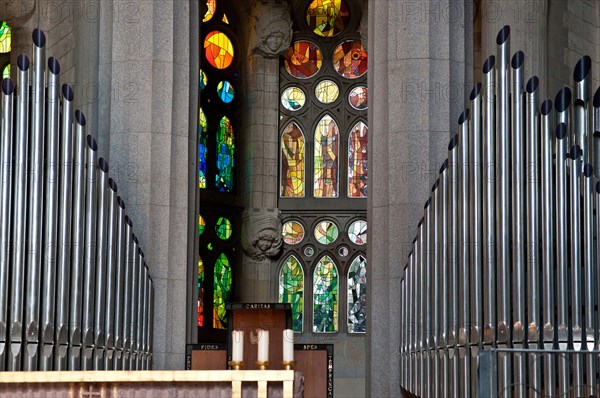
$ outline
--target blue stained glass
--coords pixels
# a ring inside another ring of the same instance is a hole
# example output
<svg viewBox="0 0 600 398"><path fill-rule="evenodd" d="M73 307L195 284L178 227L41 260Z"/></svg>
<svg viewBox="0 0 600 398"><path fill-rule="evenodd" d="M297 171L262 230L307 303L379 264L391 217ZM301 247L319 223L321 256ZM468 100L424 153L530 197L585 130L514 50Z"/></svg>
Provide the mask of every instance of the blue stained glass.
<svg viewBox="0 0 600 398"><path fill-rule="evenodd" d="M233 128L230 121L227 117L223 117L220 122L220 126L218 131L217 144L217 169L218 171L215 177L216 181L216 188L222 192L231 192L233 188L234 149L234 137Z"/></svg>

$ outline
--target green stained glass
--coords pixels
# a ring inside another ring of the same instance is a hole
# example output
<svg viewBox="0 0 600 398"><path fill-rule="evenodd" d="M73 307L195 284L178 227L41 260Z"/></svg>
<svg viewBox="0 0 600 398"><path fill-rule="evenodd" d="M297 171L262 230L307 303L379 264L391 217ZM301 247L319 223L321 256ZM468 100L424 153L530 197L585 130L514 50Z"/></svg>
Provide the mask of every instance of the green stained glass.
<svg viewBox="0 0 600 398"><path fill-rule="evenodd" d="M316 85L315 91L315 95L318 100L323 103L328 104L334 102L338 98L339 92L339 88L337 84L331 80L323 80Z"/></svg>
<svg viewBox="0 0 600 398"><path fill-rule="evenodd" d="M279 276L279 302L284 303L290 303L292 308L292 312L293 328L294 332L303 332L303 304L304 282L304 277L303 270L301 265L295 256L291 255L285 262L282 267Z"/></svg>
<svg viewBox="0 0 600 398"><path fill-rule="evenodd" d="M305 145L304 136L301 130L297 124L292 122L284 129L281 140L281 197L304 197L305 164L304 160L305 156Z"/></svg>
<svg viewBox="0 0 600 398"><path fill-rule="evenodd" d="M347 281L348 285L347 295L348 313L348 333L366 333L366 318L365 314L366 310L366 258L359 254L354 260L349 268Z"/></svg>
<svg viewBox="0 0 600 398"><path fill-rule="evenodd" d="M284 242L288 244L293 245L300 243L304 239L305 232L304 228L302 224L296 221L289 221L284 224L282 228L282 234Z"/></svg>
<svg viewBox="0 0 600 398"><path fill-rule="evenodd" d="M358 245L363 245L367 243L367 220L357 220L352 223L349 228L348 233L350 240L354 243Z"/></svg>
<svg viewBox="0 0 600 398"><path fill-rule="evenodd" d="M224 217L219 217L215 226L215 230L218 237L222 240L226 240L230 238L232 234L232 225L230 221L226 218Z"/></svg>
<svg viewBox="0 0 600 398"><path fill-rule="evenodd" d="M0 26L0 53L7 53L11 51L12 44L11 41L11 29L8 24L4 21L3 20Z"/></svg>
<svg viewBox="0 0 600 398"><path fill-rule="evenodd" d="M231 192L233 189L234 152L234 138L233 128L230 121L227 117L223 117L220 122L220 126L218 131L217 144L217 163L216 186L217 189L222 192Z"/></svg>
<svg viewBox="0 0 600 398"><path fill-rule="evenodd" d="M199 160L198 158L199 163L198 168L199 166L199 189L206 188L207 162L207 155L208 151L207 144L207 121L206 116L202 108L200 106L199 111L199 145L198 152Z"/></svg>
<svg viewBox="0 0 600 398"><path fill-rule="evenodd" d="M313 332L318 333L330 333L338 331L338 274L336 265L329 256L324 256L318 263L315 268L313 276Z"/></svg>
<svg viewBox="0 0 600 398"><path fill-rule="evenodd" d="M296 87L289 87L282 93L281 100L283 106L288 110L292 111L296 111L300 109L304 106L306 99L304 92L300 88Z"/></svg>
<svg viewBox="0 0 600 398"><path fill-rule="evenodd" d="M6 65L2 73L3 79L6 78L10 78L10 71L11 67L9 63L8 65Z"/></svg>
<svg viewBox="0 0 600 398"><path fill-rule="evenodd" d="M229 103L234 100L235 91L233 87L229 81L224 80L224 81L219 82L218 86L217 87L217 93L219 98L225 103Z"/></svg>
<svg viewBox="0 0 600 398"><path fill-rule="evenodd" d="M207 84L207 76L203 70L201 69L200 68L199 77L199 84L200 90L204 90Z"/></svg>
<svg viewBox="0 0 600 398"><path fill-rule="evenodd" d="M348 197L361 198L367 197L367 165L368 161L367 156L367 135L368 129L365 123L359 121L352 129L350 133L348 145Z"/></svg>
<svg viewBox="0 0 600 398"><path fill-rule="evenodd" d="M328 244L332 243L337 239L339 232L337 225L331 221L322 221L316 226L314 231L314 235L318 242L322 244Z"/></svg>
<svg viewBox="0 0 600 398"><path fill-rule="evenodd" d="M314 140L314 197L323 198L331 198L338 197L338 172L339 132L337 124L330 115L325 115L318 123L315 131Z"/></svg>
<svg viewBox="0 0 600 398"><path fill-rule="evenodd" d="M204 293L204 266L201 256L198 259L197 277L198 281L197 280L198 286L198 317L197 322L200 327L204 326L204 297L203 299Z"/></svg>
<svg viewBox="0 0 600 398"><path fill-rule="evenodd" d="M307 11L306 20L309 27L314 33L320 36L330 37L339 34L345 28L350 18L349 8L344 0L313 0Z"/></svg>
<svg viewBox="0 0 600 398"><path fill-rule="evenodd" d="M201 215L199 215L198 224L198 234L200 235L204 232L205 228L205 221Z"/></svg>
<svg viewBox="0 0 600 398"><path fill-rule="evenodd" d="M210 241L207 245L207 249L210 251L214 250L213 249L213 246L211 242Z"/></svg>
<svg viewBox="0 0 600 398"><path fill-rule="evenodd" d="M214 302L213 306L214 310L213 319L213 328L225 329L227 324L225 305L230 301L232 280L231 266L229 260L225 254L221 253L215 264L214 271Z"/></svg>

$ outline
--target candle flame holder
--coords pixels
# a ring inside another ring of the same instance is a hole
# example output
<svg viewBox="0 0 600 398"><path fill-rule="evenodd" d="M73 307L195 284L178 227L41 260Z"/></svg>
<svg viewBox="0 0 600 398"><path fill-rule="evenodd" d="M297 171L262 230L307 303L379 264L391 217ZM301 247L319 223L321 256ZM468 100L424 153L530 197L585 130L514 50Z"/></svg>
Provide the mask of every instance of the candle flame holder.
<svg viewBox="0 0 600 398"><path fill-rule="evenodd" d="M283 366L285 370L294 370L294 367L296 363L296 361L292 361L294 360L290 361L282 361L282 366Z"/></svg>
<svg viewBox="0 0 600 398"><path fill-rule="evenodd" d="M260 370L267 370L270 365L270 362L268 361L256 361L256 363Z"/></svg>
<svg viewBox="0 0 600 398"><path fill-rule="evenodd" d="M230 361L229 363L233 370L240 370L244 368L244 361Z"/></svg>

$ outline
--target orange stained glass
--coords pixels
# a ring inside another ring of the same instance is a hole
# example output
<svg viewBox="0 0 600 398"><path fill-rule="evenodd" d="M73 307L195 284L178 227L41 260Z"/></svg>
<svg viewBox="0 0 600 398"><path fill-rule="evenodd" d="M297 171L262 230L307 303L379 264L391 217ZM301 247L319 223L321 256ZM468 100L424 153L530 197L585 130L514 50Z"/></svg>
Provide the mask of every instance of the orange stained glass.
<svg viewBox="0 0 600 398"><path fill-rule="evenodd" d="M325 197L329 198L338 197L338 172L339 132L337 124L330 115L325 115L318 123L315 131L314 140L314 197Z"/></svg>
<svg viewBox="0 0 600 398"><path fill-rule="evenodd" d="M303 133L296 123L292 122L283 130L281 141L281 197L304 197L305 193L304 187L305 175L305 141Z"/></svg>
<svg viewBox="0 0 600 398"><path fill-rule="evenodd" d="M315 44L303 40L294 42L284 60L284 66L286 70L291 76L302 79L310 77L314 75L320 70L322 63L322 54L319 48Z"/></svg>
<svg viewBox="0 0 600 398"><path fill-rule="evenodd" d="M217 31L212 31L205 37L204 44L205 54L208 61L212 66L218 69L224 69L230 66L234 57L234 50L233 45L229 37L225 33Z"/></svg>
<svg viewBox="0 0 600 398"><path fill-rule="evenodd" d="M303 240L305 233L303 225L299 222L295 221L289 221L284 224L282 228L282 233L284 242L288 244L293 245L300 243Z"/></svg>
<svg viewBox="0 0 600 398"><path fill-rule="evenodd" d="M216 0L207 0L206 3L208 8L203 18L202 22L206 22L210 20L213 16L216 10Z"/></svg>
<svg viewBox="0 0 600 398"><path fill-rule="evenodd" d="M335 70L342 76L346 78L353 79L360 77L367 72L368 57L366 51L364 50L360 41L346 41L338 46L334 51L333 58L333 65Z"/></svg>
<svg viewBox="0 0 600 398"><path fill-rule="evenodd" d="M222 19L222 23L223 22L227 24L229 24L228 18L227 18L226 14L224 14Z"/></svg>
<svg viewBox="0 0 600 398"><path fill-rule="evenodd" d="M359 121L352 128L348 142L348 196L358 198L367 196L367 136L368 128L365 123Z"/></svg>

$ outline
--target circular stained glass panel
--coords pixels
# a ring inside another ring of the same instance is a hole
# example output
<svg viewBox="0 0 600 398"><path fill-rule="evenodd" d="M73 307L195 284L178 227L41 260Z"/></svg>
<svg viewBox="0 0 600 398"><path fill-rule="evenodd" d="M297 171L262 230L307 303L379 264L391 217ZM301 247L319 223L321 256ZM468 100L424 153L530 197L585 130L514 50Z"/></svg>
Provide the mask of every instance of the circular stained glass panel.
<svg viewBox="0 0 600 398"><path fill-rule="evenodd" d="M200 235L204 232L205 228L205 222L202 216L200 215L199 214L198 227L198 234Z"/></svg>
<svg viewBox="0 0 600 398"><path fill-rule="evenodd" d="M346 26L350 18L348 6L344 0L314 0L309 6L306 15L306 20L309 27L314 33L320 36L330 37L339 34Z"/></svg>
<svg viewBox="0 0 600 398"><path fill-rule="evenodd" d="M314 255L315 251L314 247L310 246L305 246L303 252L304 250L304 254L308 257L312 257Z"/></svg>
<svg viewBox="0 0 600 398"><path fill-rule="evenodd" d="M282 104L287 110L294 111L300 110L304 105L306 101L306 97L304 92L300 88L296 87L289 87L282 93L281 100Z"/></svg>
<svg viewBox="0 0 600 398"><path fill-rule="evenodd" d="M234 55L234 50L233 45L229 37L225 33L218 31L213 31L208 33L204 41L204 48L206 57L209 63L214 67L218 69L224 69L231 65Z"/></svg>
<svg viewBox="0 0 600 398"><path fill-rule="evenodd" d="M224 80L224 81L219 82L218 86L217 87L217 93L219 98L225 103L229 103L234 100L235 91L233 87L229 81Z"/></svg>
<svg viewBox="0 0 600 398"><path fill-rule="evenodd" d="M367 243L367 220L357 220L352 223L349 228L348 233L350 240L354 243L358 245L363 245Z"/></svg>
<svg viewBox="0 0 600 398"><path fill-rule="evenodd" d="M339 92L339 88L337 84L331 80L323 80L316 85L315 91L315 95L320 102L327 104L334 102L338 98Z"/></svg>
<svg viewBox="0 0 600 398"><path fill-rule="evenodd" d="M314 235L318 242L322 244L331 244L337 239L339 232L337 225L331 221L321 221L316 227L314 231Z"/></svg>
<svg viewBox="0 0 600 398"><path fill-rule="evenodd" d="M293 245L300 243L303 239L305 234L304 228L300 222L294 221L289 221L284 224L282 228L282 234L284 242L288 244Z"/></svg>
<svg viewBox="0 0 600 398"><path fill-rule="evenodd" d="M284 66L286 70L291 76L302 79L309 78L316 74L322 66L322 54L319 48L313 43L306 41L296 41L291 46L284 60Z"/></svg>
<svg viewBox="0 0 600 398"><path fill-rule="evenodd" d="M333 65L335 70L342 76L346 78L353 79L360 77L366 73L368 65L368 59L366 51L364 50L360 41L346 41L338 46L334 51L333 58Z"/></svg>
<svg viewBox="0 0 600 398"><path fill-rule="evenodd" d="M350 94L348 99L350 104L354 109L359 110L363 110L367 109L368 105L368 91L367 87L363 86L357 86L351 90Z"/></svg>
<svg viewBox="0 0 600 398"><path fill-rule="evenodd" d="M204 71L200 69L199 76L199 80L200 90L204 90L207 84L207 76Z"/></svg>
<svg viewBox="0 0 600 398"><path fill-rule="evenodd" d="M226 240L230 238L232 234L232 225L230 221L226 218L224 217L219 217L215 226L215 230L218 237L222 240Z"/></svg>

